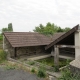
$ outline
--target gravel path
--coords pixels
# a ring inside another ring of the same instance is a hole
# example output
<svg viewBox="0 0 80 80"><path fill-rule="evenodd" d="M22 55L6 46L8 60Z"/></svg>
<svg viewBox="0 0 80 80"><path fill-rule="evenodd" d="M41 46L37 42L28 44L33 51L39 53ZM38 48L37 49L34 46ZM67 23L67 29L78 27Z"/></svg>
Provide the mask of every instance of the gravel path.
<svg viewBox="0 0 80 80"><path fill-rule="evenodd" d="M20 70L14 70L16 69L12 70L5 70L5 69L0 67L0 80L45 80L43 79L38 78L35 74L31 74L31 73Z"/></svg>

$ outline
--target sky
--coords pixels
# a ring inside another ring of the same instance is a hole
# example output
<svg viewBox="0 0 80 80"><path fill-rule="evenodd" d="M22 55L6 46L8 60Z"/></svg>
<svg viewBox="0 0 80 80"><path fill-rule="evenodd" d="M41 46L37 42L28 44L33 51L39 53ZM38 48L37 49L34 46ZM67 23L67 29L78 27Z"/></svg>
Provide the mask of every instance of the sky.
<svg viewBox="0 0 80 80"><path fill-rule="evenodd" d="M71 28L80 23L80 0L0 0L0 29L4 28L2 27L7 27L8 25L8 23L12 23L13 25L13 30L16 32L26 32L33 31L34 28L35 30L35 26L38 26L40 24L46 25L47 22L50 22L55 24L63 28L68 27L70 27Z"/></svg>

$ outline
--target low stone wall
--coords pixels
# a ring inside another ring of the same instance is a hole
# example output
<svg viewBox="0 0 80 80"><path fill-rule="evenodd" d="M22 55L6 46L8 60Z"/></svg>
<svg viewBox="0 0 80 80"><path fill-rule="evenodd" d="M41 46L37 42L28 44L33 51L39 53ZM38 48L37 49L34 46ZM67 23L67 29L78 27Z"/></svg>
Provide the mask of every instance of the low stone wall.
<svg viewBox="0 0 80 80"><path fill-rule="evenodd" d="M80 74L80 57L76 59L71 62L70 63L70 69L72 73Z"/></svg>
<svg viewBox="0 0 80 80"><path fill-rule="evenodd" d="M78 68L74 66L70 65L70 69L72 73L77 74L79 75L80 73L80 68Z"/></svg>

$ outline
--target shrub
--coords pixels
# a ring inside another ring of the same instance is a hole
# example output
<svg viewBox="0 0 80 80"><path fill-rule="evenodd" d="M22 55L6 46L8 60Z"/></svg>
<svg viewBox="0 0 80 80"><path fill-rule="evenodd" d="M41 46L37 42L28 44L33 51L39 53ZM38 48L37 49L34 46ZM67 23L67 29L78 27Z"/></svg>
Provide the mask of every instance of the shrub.
<svg viewBox="0 0 80 80"><path fill-rule="evenodd" d="M41 78L45 78L46 76L46 72L44 67L42 66L40 66L38 70L37 76Z"/></svg>
<svg viewBox="0 0 80 80"><path fill-rule="evenodd" d="M5 61L7 57L7 53L6 52L2 50L1 52L0 50L0 62L4 61L4 59Z"/></svg>
<svg viewBox="0 0 80 80"><path fill-rule="evenodd" d="M31 71L33 73L35 73L35 68L32 68Z"/></svg>

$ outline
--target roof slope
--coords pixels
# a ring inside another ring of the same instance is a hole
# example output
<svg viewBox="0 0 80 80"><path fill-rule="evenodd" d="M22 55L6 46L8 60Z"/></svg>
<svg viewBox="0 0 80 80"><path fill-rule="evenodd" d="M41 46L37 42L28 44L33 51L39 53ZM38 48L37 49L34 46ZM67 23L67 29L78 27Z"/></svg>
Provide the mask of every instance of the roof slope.
<svg viewBox="0 0 80 80"><path fill-rule="evenodd" d="M58 38L64 34L64 32L60 32L58 33L54 33L54 35L52 37L52 42L56 40Z"/></svg>
<svg viewBox="0 0 80 80"><path fill-rule="evenodd" d="M49 45L45 47L45 51L46 50L52 46L56 44L65 38L79 29L79 25L77 25L70 30L64 34L52 41Z"/></svg>
<svg viewBox="0 0 80 80"><path fill-rule="evenodd" d="M12 46L13 47L17 47L30 46L34 46L43 45L47 45L51 42L51 38L41 34L32 32L5 32L4 35L9 42Z"/></svg>

